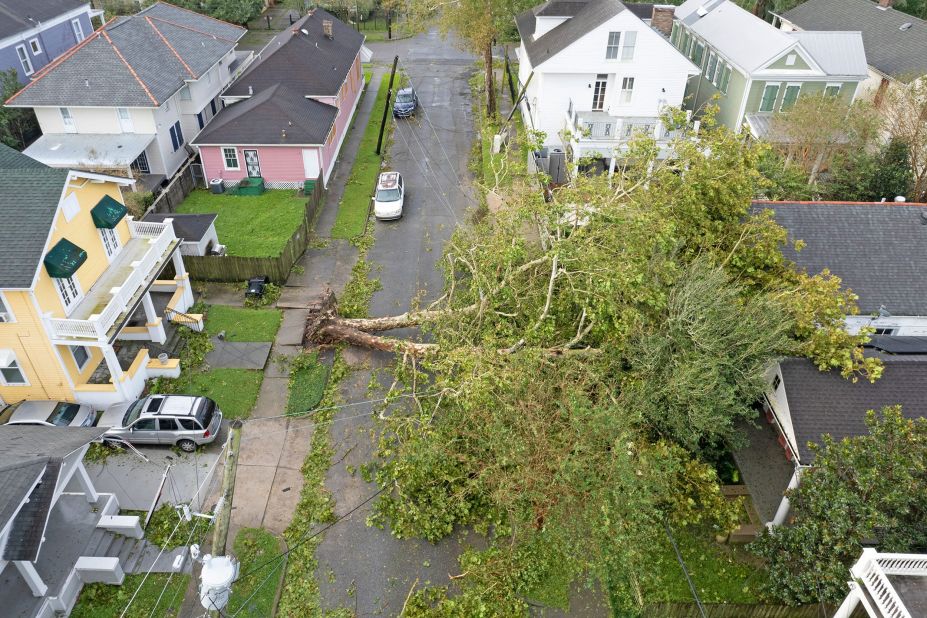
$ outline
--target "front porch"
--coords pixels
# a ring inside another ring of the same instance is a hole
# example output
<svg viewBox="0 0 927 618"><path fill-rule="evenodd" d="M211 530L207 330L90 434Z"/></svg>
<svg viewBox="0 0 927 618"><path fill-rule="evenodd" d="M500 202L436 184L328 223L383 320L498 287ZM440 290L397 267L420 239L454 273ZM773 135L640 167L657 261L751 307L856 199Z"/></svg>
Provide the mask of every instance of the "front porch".
<svg viewBox="0 0 927 618"><path fill-rule="evenodd" d="M669 143L681 135L681 131L668 129L659 117L629 117L613 116L607 112L594 110L580 111L571 107L565 112L564 126L569 146L573 153L573 161L590 158L603 160L607 163L603 167L613 173L611 162L627 151L629 143L636 137L642 136L654 139L660 147L659 158L665 158L670 155Z"/></svg>

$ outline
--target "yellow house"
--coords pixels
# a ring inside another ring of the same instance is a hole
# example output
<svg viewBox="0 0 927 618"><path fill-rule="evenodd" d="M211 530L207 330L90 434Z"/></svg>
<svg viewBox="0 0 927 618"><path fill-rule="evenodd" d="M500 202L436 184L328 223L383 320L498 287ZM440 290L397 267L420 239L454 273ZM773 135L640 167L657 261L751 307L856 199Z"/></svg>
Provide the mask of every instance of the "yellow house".
<svg viewBox="0 0 927 618"><path fill-rule="evenodd" d="M193 303L192 291L170 219L162 223L136 222L127 214L120 190L129 180L100 174L51 168L0 144L0 369L0 402L11 403L25 399L48 399L86 403L100 408L140 396L149 377L179 375L178 359L152 359L144 342L165 343L164 315L157 315L152 292L169 299L161 313L198 329L202 327L201 317L183 314ZM125 350L132 351L132 358L125 359Z"/></svg>

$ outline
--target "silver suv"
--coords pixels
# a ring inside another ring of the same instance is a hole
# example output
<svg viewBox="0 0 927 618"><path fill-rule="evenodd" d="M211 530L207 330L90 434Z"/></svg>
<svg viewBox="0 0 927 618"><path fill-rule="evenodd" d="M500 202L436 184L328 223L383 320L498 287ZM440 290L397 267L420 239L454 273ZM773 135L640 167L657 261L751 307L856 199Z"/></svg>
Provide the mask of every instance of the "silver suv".
<svg viewBox="0 0 927 618"><path fill-rule="evenodd" d="M222 423L222 413L214 401L205 397L182 395L151 395L142 399L112 406L103 413L97 423L98 427L109 427L102 439L119 439L135 444L152 444L175 445L186 452L193 452L198 445L212 443L216 438Z"/></svg>

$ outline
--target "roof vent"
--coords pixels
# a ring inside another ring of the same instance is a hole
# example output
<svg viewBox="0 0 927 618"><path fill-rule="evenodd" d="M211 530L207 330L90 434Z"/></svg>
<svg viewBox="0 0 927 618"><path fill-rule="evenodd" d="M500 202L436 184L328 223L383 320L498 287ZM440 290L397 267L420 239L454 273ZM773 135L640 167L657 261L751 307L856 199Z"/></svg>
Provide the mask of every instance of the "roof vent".
<svg viewBox="0 0 927 618"><path fill-rule="evenodd" d="M701 5L696 11L696 12L699 17L703 17L707 15L709 11L708 11L704 5Z"/></svg>
<svg viewBox="0 0 927 618"><path fill-rule="evenodd" d="M902 203L906 202L906 197L902 195L899 195L894 198L894 202L898 203ZM927 213L923 213L926 214L927 214Z"/></svg>
<svg viewBox="0 0 927 618"><path fill-rule="evenodd" d="M920 214L921 220L921 224L923 225L927 225L927 211L922 211Z"/></svg>
<svg viewBox="0 0 927 618"><path fill-rule="evenodd" d="M309 36L309 33L307 29L304 28L300 30L300 32L307 36Z"/></svg>
<svg viewBox="0 0 927 618"><path fill-rule="evenodd" d="M907 22L903 24L899 27L900 32L901 31L905 31L909 30L912 26L913 25L911 22Z"/></svg>
<svg viewBox="0 0 927 618"><path fill-rule="evenodd" d="M248 88L248 93L249 95L253 95L253 87L249 85Z"/></svg>
<svg viewBox="0 0 927 618"><path fill-rule="evenodd" d="M283 129L281 131L281 137L282 139L286 139L287 136L286 131L287 130Z"/></svg>
<svg viewBox="0 0 927 618"><path fill-rule="evenodd" d="M334 36L333 31L333 20L323 20L322 23L323 32L326 38L333 40Z"/></svg>

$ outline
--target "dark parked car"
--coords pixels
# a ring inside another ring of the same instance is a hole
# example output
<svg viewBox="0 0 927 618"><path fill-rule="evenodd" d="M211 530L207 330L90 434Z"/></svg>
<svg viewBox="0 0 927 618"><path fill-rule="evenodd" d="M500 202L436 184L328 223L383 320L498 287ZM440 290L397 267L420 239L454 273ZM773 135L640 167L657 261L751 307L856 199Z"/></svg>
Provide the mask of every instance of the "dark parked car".
<svg viewBox="0 0 927 618"><path fill-rule="evenodd" d="M393 113L396 118L406 118L413 115L418 105L418 101L417 96L413 88L410 87L399 90L393 105Z"/></svg>

